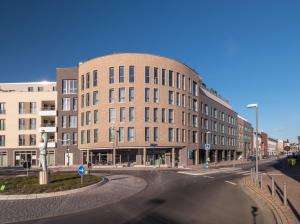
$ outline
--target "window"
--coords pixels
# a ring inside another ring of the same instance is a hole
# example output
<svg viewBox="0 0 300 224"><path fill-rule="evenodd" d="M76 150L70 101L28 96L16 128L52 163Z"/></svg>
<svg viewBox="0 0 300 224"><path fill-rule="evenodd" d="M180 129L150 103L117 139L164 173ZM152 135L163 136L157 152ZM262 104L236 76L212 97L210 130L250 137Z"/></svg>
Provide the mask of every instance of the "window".
<svg viewBox="0 0 300 224"><path fill-rule="evenodd" d="M86 113L86 125L91 125L91 113L92 112L88 111Z"/></svg>
<svg viewBox="0 0 300 224"><path fill-rule="evenodd" d="M180 93L177 92L176 95L176 105L179 106L180 106Z"/></svg>
<svg viewBox="0 0 300 224"><path fill-rule="evenodd" d="M25 128L25 119L21 118L20 120L19 118L19 130L24 130Z"/></svg>
<svg viewBox="0 0 300 224"><path fill-rule="evenodd" d="M86 106L90 106L90 94L88 93L86 93Z"/></svg>
<svg viewBox="0 0 300 224"><path fill-rule="evenodd" d="M72 128L77 128L77 116L76 115L72 115L70 116L69 117L69 127Z"/></svg>
<svg viewBox="0 0 300 224"><path fill-rule="evenodd" d="M5 107L5 103L4 102L0 102L0 114L5 114L6 112Z"/></svg>
<svg viewBox="0 0 300 224"><path fill-rule="evenodd" d="M145 88L145 102L149 102L150 100L150 89L149 88Z"/></svg>
<svg viewBox="0 0 300 224"><path fill-rule="evenodd" d="M163 107L161 112L162 114L162 123L165 123L166 121L166 109L164 108Z"/></svg>
<svg viewBox="0 0 300 224"><path fill-rule="evenodd" d="M198 135L197 131L193 131L192 134L192 143L198 143Z"/></svg>
<svg viewBox="0 0 300 224"><path fill-rule="evenodd" d="M126 117L125 112L125 107L121 107L120 110L120 122L125 122Z"/></svg>
<svg viewBox="0 0 300 224"><path fill-rule="evenodd" d="M84 90L84 75L81 75L81 90Z"/></svg>
<svg viewBox="0 0 300 224"><path fill-rule="evenodd" d="M109 82L110 84L114 83L114 67L110 67L109 70Z"/></svg>
<svg viewBox="0 0 300 224"><path fill-rule="evenodd" d="M114 123L115 121L116 116L115 109L113 108L109 108L109 123Z"/></svg>
<svg viewBox="0 0 300 224"><path fill-rule="evenodd" d="M129 102L135 101L134 100L135 96L134 87L130 87L129 90Z"/></svg>
<svg viewBox="0 0 300 224"><path fill-rule="evenodd" d="M25 144L25 135L19 135L19 143L18 141L19 145L20 146L24 146Z"/></svg>
<svg viewBox="0 0 300 224"><path fill-rule="evenodd" d="M98 83L98 74L97 70L94 70L93 73L93 87L96 87Z"/></svg>
<svg viewBox="0 0 300 224"><path fill-rule="evenodd" d="M181 82L182 86L182 89L185 90L186 90L185 83L185 75L182 75L182 84Z"/></svg>
<svg viewBox="0 0 300 224"><path fill-rule="evenodd" d="M158 103L159 101L159 93L157 88L154 88L154 90L153 99L154 103Z"/></svg>
<svg viewBox="0 0 300 224"><path fill-rule="evenodd" d="M0 135L0 146L5 146L5 135Z"/></svg>
<svg viewBox="0 0 300 224"><path fill-rule="evenodd" d="M130 107L129 110L129 122L133 122L135 118L135 111L134 107Z"/></svg>
<svg viewBox="0 0 300 224"><path fill-rule="evenodd" d="M124 66L119 66L119 83L124 83Z"/></svg>
<svg viewBox="0 0 300 224"><path fill-rule="evenodd" d="M178 128L176 128L176 142L179 142L180 140L180 129Z"/></svg>
<svg viewBox="0 0 300 224"><path fill-rule="evenodd" d="M169 70L169 86L172 87L173 85L173 71Z"/></svg>
<svg viewBox="0 0 300 224"><path fill-rule="evenodd" d="M73 98L73 108L72 106L73 111L77 111L78 103L78 99L77 98Z"/></svg>
<svg viewBox="0 0 300 224"><path fill-rule="evenodd" d="M154 122L158 122L158 108L154 108L153 113L153 120Z"/></svg>
<svg viewBox="0 0 300 224"><path fill-rule="evenodd" d="M109 142L112 142L110 143L114 142L115 136L115 132L114 128L110 127L109 130Z"/></svg>
<svg viewBox="0 0 300 224"><path fill-rule="evenodd" d="M99 117L98 119L99 114L98 116L98 110L94 110L94 124L98 124L98 121Z"/></svg>
<svg viewBox="0 0 300 224"><path fill-rule="evenodd" d="M124 142L124 128L123 127L119 127L118 134L118 141L120 142Z"/></svg>
<svg viewBox="0 0 300 224"><path fill-rule="evenodd" d="M166 78L165 69L162 69L162 85L165 85L166 83Z"/></svg>
<svg viewBox="0 0 300 224"><path fill-rule="evenodd" d="M28 92L33 92L33 87L28 87Z"/></svg>
<svg viewBox="0 0 300 224"><path fill-rule="evenodd" d="M63 105L62 106L63 111L69 111L70 109L70 105L71 99L69 98L63 98L62 101Z"/></svg>
<svg viewBox="0 0 300 224"><path fill-rule="evenodd" d="M98 141L98 132L99 134L98 129L94 129L94 143L97 143Z"/></svg>
<svg viewBox="0 0 300 224"><path fill-rule="evenodd" d="M158 79L158 68L156 67L154 67L154 84L158 84L159 80Z"/></svg>
<svg viewBox="0 0 300 224"><path fill-rule="evenodd" d="M30 118L29 121L29 129L31 130L35 130L36 128L36 118Z"/></svg>
<svg viewBox="0 0 300 224"><path fill-rule="evenodd" d="M62 80L62 93L65 94L76 94L77 92L77 80Z"/></svg>
<svg viewBox="0 0 300 224"><path fill-rule="evenodd" d="M129 66L129 82L132 83L134 82L134 66Z"/></svg>
<svg viewBox="0 0 300 224"><path fill-rule="evenodd" d="M0 130L5 130L5 119L0 119Z"/></svg>
<svg viewBox="0 0 300 224"><path fill-rule="evenodd" d="M30 134L29 137L29 145L36 145L36 135L34 134Z"/></svg>
<svg viewBox="0 0 300 224"><path fill-rule="evenodd" d="M24 114L25 112L25 103L24 102L20 102L19 105L19 114Z"/></svg>
<svg viewBox="0 0 300 224"><path fill-rule="evenodd" d="M198 96L198 87L197 82L193 81L192 88L193 97L194 96Z"/></svg>
<svg viewBox="0 0 300 224"><path fill-rule="evenodd" d="M149 107L145 107L145 122L149 122L150 118L150 111Z"/></svg>
<svg viewBox="0 0 300 224"><path fill-rule="evenodd" d="M182 125L186 125L186 123L185 112L182 112Z"/></svg>
<svg viewBox="0 0 300 224"><path fill-rule="evenodd" d="M150 128L149 127L145 127L145 141L148 142L149 142L150 138Z"/></svg>
<svg viewBox="0 0 300 224"><path fill-rule="evenodd" d="M169 91L168 100L169 104L171 104L171 106L174 102L174 92L173 91Z"/></svg>
<svg viewBox="0 0 300 224"><path fill-rule="evenodd" d="M180 88L180 73L177 73L176 78L176 86L179 90Z"/></svg>
<svg viewBox="0 0 300 224"><path fill-rule="evenodd" d="M84 98L84 94L82 94L81 97L81 108L85 107L84 106L84 101L85 103Z"/></svg>
<svg viewBox="0 0 300 224"><path fill-rule="evenodd" d="M182 136L182 142L184 142L185 144L186 140L186 130L184 129L182 129L182 133L181 138Z"/></svg>
<svg viewBox="0 0 300 224"><path fill-rule="evenodd" d="M150 83L150 68L151 67L147 66L145 68L145 83Z"/></svg>
<svg viewBox="0 0 300 224"><path fill-rule="evenodd" d="M93 94L93 105L97 105L99 101L99 96L98 91L94 91Z"/></svg>
<svg viewBox="0 0 300 224"><path fill-rule="evenodd" d="M77 132L73 132L72 135L72 144L77 144L78 139L78 135Z"/></svg>
<svg viewBox="0 0 300 224"><path fill-rule="evenodd" d="M169 128L168 131L168 140L169 142L173 142L174 139L172 138L174 137L173 134L173 128Z"/></svg>
<svg viewBox="0 0 300 224"><path fill-rule="evenodd" d="M109 103L113 103L114 101L114 89L109 89Z"/></svg>
<svg viewBox="0 0 300 224"><path fill-rule="evenodd" d="M87 73L86 76L86 89L89 89L90 85L90 73Z"/></svg>
<svg viewBox="0 0 300 224"><path fill-rule="evenodd" d="M84 112L82 112L81 115L81 126L84 126Z"/></svg>
<svg viewBox="0 0 300 224"><path fill-rule="evenodd" d="M30 112L31 114L35 114L36 112L36 102L30 102Z"/></svg>
<svg viewBox="0 0 300 224"><path fill-rule="evenodd" d="M182 94L182 106L185 107L186 107L186 105L185 94Z"/></svg>
<svg viewBox="0 0 300 224"><path fill-rule="evenodd" d="M91 141L91 131L89 130L87 130L87 143L89 144Z"/></svg>
<svg viewBox="0 0 300 224"><path fill-rule="evenodd" d="M198 119L197 115L193 115L192 120L192 124L193 128L199 127L198 126Z"/></svg>
<svg viewBox="0 0 300 224"><path fill-rule="evenodd" d="M85 142L84 130L81 130L81 144L84 144Z"/></svg>
<svg viewBox="0 0 300 224"><path fill-rule="evenodd" d="M199 111L198 110L198 103L196 99L193 99L192 110L195 112Z"/></svg>
<svg viewBox="0 0 300 224"><path fill-rule="evenodd" d="M156 142L158 141L158 127L154 127L153 130L153 141Z"/></svg>
<svg viewBox="0 0 300 224"><path fill-rule="evenodd" d="M174 111L171 109L169 109L169 123L172 123L170 124L174 123Z"/></svg>
<svg viewBox="0 0 300 224"><path fill-rule="evenodd" d="M119 102L123 102L121 103L125 102L125 88L119 88Z"/></svg>
<svg viewBox="0 0 300 224"><path fill-rule="evenodd" d="M135 138L135 134L134 129L133 127L128 127L128 142L133 142Z"/></svg>

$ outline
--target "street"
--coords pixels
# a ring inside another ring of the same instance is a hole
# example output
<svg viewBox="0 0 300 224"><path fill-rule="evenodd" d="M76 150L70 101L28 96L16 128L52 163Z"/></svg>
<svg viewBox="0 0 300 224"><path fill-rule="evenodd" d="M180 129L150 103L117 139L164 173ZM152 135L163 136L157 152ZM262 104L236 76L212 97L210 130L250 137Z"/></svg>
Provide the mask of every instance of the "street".
<svg viewBox="0 0 300 224"><path fill-rule="evenodd" d="M115 203L89 210L71 214L32 221L27 223L120 223L128 224L135 223L229 223L274 223L273 214L267 207L244 192L238 184L238 180L245 174L249 167L243 169L239 169L239 172L231 172L229 171L200 176L181 174L175 171L105 171L105 173L113 173L133 175L145 179L148 184L146 188L140 192L130 197ZM270 163L262 164L261 169L270 169Z"/></svg>

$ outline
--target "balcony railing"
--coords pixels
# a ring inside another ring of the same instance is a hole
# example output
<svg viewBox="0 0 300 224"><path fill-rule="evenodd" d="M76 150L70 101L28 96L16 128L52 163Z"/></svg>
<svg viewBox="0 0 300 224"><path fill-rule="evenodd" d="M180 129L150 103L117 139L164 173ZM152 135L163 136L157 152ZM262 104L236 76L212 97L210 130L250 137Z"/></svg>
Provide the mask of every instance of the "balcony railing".
<svg viewBox="0 0 300 224"><path fill-rule="evenodd" d="M55 110L55 106L49 106L45 107L41 107L41 111L54 111Z"/></svg>
<svg viewBox="0 0 300 224"><path fill-rule="evenodd" d="M0 114L6 114L6 110L5 109L1 109L0 112Z"/></svg>

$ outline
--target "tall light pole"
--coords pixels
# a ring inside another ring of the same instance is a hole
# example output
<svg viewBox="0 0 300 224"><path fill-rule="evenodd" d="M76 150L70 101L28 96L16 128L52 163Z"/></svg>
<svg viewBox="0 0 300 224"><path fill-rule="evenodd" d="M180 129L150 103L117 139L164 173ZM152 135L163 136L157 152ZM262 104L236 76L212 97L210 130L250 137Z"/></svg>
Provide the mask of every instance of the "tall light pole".
<svg viewBox="0 0 300 224"><path fill-rule="evenodd" d="M247 108L255 108L256 110L256 178L255 176L256 181L255 181L257 184L258 180L258 104L251 104L247 105Z"/></svg>

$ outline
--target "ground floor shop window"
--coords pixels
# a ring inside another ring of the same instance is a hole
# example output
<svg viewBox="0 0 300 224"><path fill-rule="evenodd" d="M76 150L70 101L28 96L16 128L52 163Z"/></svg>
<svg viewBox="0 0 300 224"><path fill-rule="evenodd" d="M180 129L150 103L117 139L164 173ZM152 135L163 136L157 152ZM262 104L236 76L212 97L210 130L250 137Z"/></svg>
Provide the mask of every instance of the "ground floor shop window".
<svg viewBox="0 0 300 224"><path fill-rule="evenodd" d="M0 167L3 166L7 166L7 152L0 152Z"/></svg>
<svg viewBox="0 0 300 224"><path fill-rule="evenodd" d="M30 162L32 167L37 165L37 158L36 151L15 151L15 166L23 166L23 163L26 162Z"/></svg>

